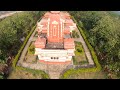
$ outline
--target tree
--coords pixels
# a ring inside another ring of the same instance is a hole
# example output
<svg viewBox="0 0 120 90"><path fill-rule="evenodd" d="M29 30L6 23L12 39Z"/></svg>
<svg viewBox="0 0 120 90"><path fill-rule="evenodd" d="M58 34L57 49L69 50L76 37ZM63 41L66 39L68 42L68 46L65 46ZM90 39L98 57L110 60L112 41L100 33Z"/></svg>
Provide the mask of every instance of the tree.
<svg viewBox="0 0 120 90"><path fill-rule="evenodd" d="M100 11L99 12L95 11L78 11L74 12L70 11L70 14L73 15L81 27L81 21L83 25L83 29L86 35L89 42L94 48L95 50L96 48L96 51L100 57L101 63L103 64L103 68L107 65L109 70L114 73L119 77L120 77L120 72L119 74L120 66L120 31L120 27L119 22L120 24L120 19L118 15L115 15L110 12Z"/></svg>

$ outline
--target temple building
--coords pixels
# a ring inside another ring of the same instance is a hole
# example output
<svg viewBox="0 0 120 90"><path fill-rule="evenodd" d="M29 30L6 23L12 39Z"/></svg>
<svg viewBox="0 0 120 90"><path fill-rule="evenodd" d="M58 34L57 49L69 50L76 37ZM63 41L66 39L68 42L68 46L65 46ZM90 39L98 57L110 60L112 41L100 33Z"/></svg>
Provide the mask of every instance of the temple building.
<svg viewBox="0 0 120 90"><path fill-rule="evenodd" d="M40 62L51 63L70 63L72 60L72 56L74 56L74 52L75 48L74 40L75 39L71 38L71 35L72 31L76 29L76 25L70 17L70 15L66 12L55 11L51 11L46 13L45 14L43 17L37 24L38 37L36 41L35 42L35 55L37 55Z"/></svg>

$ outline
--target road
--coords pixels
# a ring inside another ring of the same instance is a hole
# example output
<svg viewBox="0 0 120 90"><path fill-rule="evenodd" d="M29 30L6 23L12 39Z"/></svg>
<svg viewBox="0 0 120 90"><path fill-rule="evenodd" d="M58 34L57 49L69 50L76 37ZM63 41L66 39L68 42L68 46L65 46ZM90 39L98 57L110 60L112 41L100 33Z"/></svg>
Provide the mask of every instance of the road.
<svg viewBox="0 0 120 90"><path fill-rule="evenodd" d="M0 19L2 19L12 15L16 13L22 12L24 11L16 11L12 12L9 12L2 15L0 15Z"/></svg>

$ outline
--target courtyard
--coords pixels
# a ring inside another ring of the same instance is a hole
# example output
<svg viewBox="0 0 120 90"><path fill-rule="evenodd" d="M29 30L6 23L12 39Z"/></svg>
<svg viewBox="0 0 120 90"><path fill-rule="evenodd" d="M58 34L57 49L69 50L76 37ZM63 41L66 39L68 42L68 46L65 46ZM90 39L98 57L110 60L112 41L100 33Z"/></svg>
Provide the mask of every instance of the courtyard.
<svg viewBox="0 0 120 90"><path fill-rule="evenodd" d="M53 79L58 79L61 73L63 73L63 71L73 68L73 69L77 67L78 68L89 67L90 65L94 66L94 61L93 63L92 57L88 48L87 47L85 42L83 38L78 30L79 29L76 29L73 35L72 36L73 36L75 44L75 57L74 55L70 64L49 64L49 66L46 62L46 64L41 62L39 62L37 55L34 55L35 51L35 48L34 43L38 36L37 32L37 28L36 28L29 39L26 45L21 53L21 54L18 61L17 66L19 66L23 67L37 70L41 70L48 74L49 74L50 78ZM61 46L62 50L63 49L63 45L59 43L55 43L56 47ZM52 48L54 46L50 43L47 43L48 49L51 45ZM46 34L42 34L42 35L39 36L42 37L46 38ZM66 35L68 36L64 36L64 38L69 38L70 36L71 35ZM77 37L74 37L75 36L77 35Z"/></svg>

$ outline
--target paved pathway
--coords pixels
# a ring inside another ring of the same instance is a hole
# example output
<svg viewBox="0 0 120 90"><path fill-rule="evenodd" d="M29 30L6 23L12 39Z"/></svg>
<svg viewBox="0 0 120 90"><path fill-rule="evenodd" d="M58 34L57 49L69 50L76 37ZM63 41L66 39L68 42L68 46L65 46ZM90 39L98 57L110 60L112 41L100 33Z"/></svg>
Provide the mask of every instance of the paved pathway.
<svg viewBox="0 0 120 90"><path fill-rule="evenodd" d="M48 67L47 68L50 79L59 79L60 77L60 75L63 71L64 70L68 69L69 66L73 64L71 63L69 64L52 64L48 65Z"/></svg>
<svg viewBox="0 0 120 90"><path fill-rule="evenodd" d="M35 29L28 41L26 45L23 50L19 60L18 63L21 62L19 63L23 62L25 56L27 52L29 45L30 47L31 42L35 40L36 39L33 39L34 36L37 29Z"/></svg>
<svg viewBox="0 0 120 90"><path fill-rule="evenodd" d="M89 63L89 65L94 65L94 63L92 57L88 48L81 34L78 29L74 30L79 34L80 38L75 38L74 41L78 41L82 43L85 53Z"/></svg>

